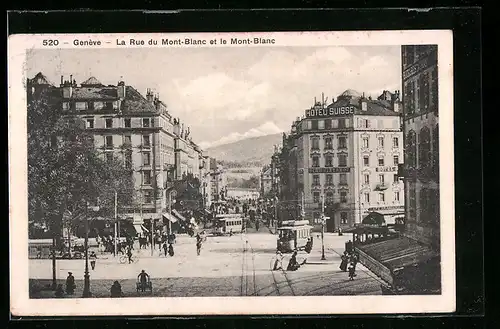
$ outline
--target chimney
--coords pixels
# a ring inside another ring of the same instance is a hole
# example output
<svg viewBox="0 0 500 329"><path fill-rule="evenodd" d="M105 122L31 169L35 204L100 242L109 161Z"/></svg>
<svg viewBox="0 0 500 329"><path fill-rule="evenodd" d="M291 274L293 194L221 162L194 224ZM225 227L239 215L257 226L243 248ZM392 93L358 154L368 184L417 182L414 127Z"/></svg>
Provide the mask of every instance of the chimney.
<svg viewBox="0 0 500 329"><path fill-rule="evenodd" d="M124 81L119 81L117 85L117 95L120 100L122 100L126 98L126 87Z"/></svg>
<svg viewBox="0 0 500 329"><path fill-rule="evenodd" d="M177 137L178 136L180 135L180 131L179 120L174 118L174 133Z"/></svg>
<svg viewBox="0 0 500 329"><path fill-rule="evenodd" d="M153 102L154 104L154 96L150 88L148 88L146 94L146 98L148 102L152 104Z"/></svg>
<svg viewBox="0 0 500 329"><path fill-rule="evenodd" d="M399 101L393 101L393 111L395 112L399 112Z"/></svg>
<svg viewBox="0 0 500 329"><path fill-rule="evenodd" d="M60 86L61 87L63 87L64 82L63 79L63 75L61 75Z"/></svg>
<svg viewBox="0 0 500 329"><path fill-rule="evenodd" d="M73 87L72 81L70 80L68 81L63 81L62 88L62 90L63 98L68 99L72 97ZM72 74L70 77L72 78Z"/></svg>

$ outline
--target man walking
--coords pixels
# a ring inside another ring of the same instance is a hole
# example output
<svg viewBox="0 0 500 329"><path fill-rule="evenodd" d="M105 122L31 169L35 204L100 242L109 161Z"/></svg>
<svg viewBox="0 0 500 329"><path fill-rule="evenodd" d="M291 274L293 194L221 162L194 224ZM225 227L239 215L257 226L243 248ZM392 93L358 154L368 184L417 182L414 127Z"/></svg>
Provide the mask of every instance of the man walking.
<svg viewBox="0 0 500 329"><path fill-rule="evenodd" d="M97 260L97 256L93 250L89 256L91 266L92 270L95 270L96 260Z"/></svg>

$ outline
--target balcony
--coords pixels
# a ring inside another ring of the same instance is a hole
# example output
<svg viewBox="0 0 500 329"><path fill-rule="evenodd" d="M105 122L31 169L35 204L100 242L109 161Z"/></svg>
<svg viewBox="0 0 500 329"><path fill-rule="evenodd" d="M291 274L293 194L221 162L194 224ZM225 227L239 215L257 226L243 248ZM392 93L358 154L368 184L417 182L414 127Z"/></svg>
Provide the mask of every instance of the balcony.
<svg viewBox="0 0 500 329"><path fill-rule="evenodd" d="M376 190L382 191L387 190L389 186L387 185L389 184L383 183L378 183L376 186Z"/></svg>

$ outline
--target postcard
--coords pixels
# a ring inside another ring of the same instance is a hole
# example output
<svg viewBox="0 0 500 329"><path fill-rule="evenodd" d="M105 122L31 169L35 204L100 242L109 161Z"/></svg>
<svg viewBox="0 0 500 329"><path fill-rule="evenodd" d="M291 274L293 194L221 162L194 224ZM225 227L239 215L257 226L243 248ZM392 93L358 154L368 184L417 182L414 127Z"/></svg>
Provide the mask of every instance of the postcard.
<svg viewBox="0 0 500 329"><path fill-rule="evenodd" d="M401 314L454 312L455 308L455 255L453 129L453 67L452 32L447 30L403 30L399 31L358 31L243 33L69 34L11 35L8 40L10 229L10 297L13 316L137 315Z"/></svg>

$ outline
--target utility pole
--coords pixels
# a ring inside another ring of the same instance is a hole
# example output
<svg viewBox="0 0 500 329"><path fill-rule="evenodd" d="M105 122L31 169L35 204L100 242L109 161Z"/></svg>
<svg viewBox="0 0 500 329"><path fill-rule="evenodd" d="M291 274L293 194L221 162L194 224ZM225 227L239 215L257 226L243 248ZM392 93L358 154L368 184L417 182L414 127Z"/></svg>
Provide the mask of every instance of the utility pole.
<svg viewBox="0 0 500 329"><path fill-rule="evenodd" d="M153 215L151 221L151 243L152 241L151 248L151 256L153 256L154 252L154 227L155 219L157 211L157 194L158 194L157 190L156 163L156 131L153 131L152 138L152 170L153 168L152 176L153 182L152 180L153 188L153 202L154 208ZM155 126L154 122L154 118L152 118L151 122L151 126L154 127Z"/></svg>
<svg viewBox="0 0 500 329"><path fill-rule="evenodd" d="M321 198L321 211L322 229L321 235L322 243L322 255L321 260L326 260L325 256L324 243L324 227L325 223L324 202L324 195L322 195Z"/></svg>
<svg viewBox="0 0 500 329"><path fill-rule="evenodd" d="M114 255L117 256L118 249L117 246L118 246L117 241L118 232L117 231L118 226L117 209L117 192L115 189L114 194L114 217L115 221L114 226Z"/></svg>

